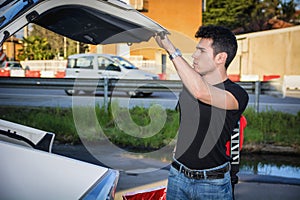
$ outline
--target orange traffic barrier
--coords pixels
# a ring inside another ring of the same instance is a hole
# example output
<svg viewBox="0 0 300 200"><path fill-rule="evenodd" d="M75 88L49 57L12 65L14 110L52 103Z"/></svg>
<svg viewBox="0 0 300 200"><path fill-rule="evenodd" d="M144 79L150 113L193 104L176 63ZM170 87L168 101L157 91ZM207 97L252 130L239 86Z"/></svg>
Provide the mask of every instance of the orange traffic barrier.
<svg viewBox="0 0 300 200"><path fill-rule="evenodd" d="M65 71L58 71L57 73L56 71L55 77L58 78L64 78L65 76Z"/></svg>
<svg viewBox="0 0 300 200"><path fill-rule="evenodd" d="M25 73L25 77L32 77L39 78L40 76L40 71L36 70L26 70Z"/></svg>
<svg viewBox="0 0 300 200"><path fill-rule="evenodd" d="M0 70L0 76L3 77L10 77L10 71L8 70Z"/></svg>
<svg viewBox="0 0 300 200"><path fill-rule="evenodd" d="M162 74L158 74L160 80L166 80L166 74L164 73L160 73Z"/></svg>
<svg viewBox="0 0 300 200"><path fill-rule="evenodd" d="M238 74L230 74L229 76L228 74L228 78L232 81L235 82L239 82L240 80L240 75Z"/></svg>
<svg viewBox="0 0 300 200"><path fill-rule="evenodd" d="M269 81L273 79L277 79L280 78L280 75L264 75L263 77L263 81Z"/></svg>

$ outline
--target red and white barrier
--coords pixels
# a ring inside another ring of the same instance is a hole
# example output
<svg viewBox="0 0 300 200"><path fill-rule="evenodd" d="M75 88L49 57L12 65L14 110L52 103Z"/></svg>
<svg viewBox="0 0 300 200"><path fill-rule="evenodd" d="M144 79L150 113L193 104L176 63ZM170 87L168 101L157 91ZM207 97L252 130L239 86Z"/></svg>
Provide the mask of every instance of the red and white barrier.
<svg viewBox="0 0 300 200"><path fill-rule="evenodd" d="M238 74L229 74L228 77L231 81L235 82L239 82L240 80L240 75Z"/></svg>
<svg viewBox="0 0 300 200"><path fill-rule="evenodd" d="M8 70L0 70L0 77L10 77L10 71Z"/></svg>
<svg viewBox="0 0 300 200"><path fill-rule="evenodd" d="M0 77L20 77L37 78L64 78L65 76L65 71L58 71L56 72L52 71L48 71L30 70L8 70L0 69Z"/></svg>
<svg viewBox="0 0 300 200"><path fill-rule="evenodd" d="M55 75L55 78L64 78L65 76L65 71L57 71Z"/></svg>
<svg viewBox="0 0 300 200"><path fill-rule="evenodd" d="M26 70L25 73L25 77L36 78L38 78L42 75L40 75L40 71L36 70Z"/></svg>
<svg viewBox="0 0 300 200"><path fill-rule="evenodd" d="M246 75L242 74L240 78L240 81L245 82L251 81L249 82L253 81L251 82L258 81L259 81L259 75L253 74Z"/></svg>
<svg viewBox="0 0 300 200"><path fill-rule="evenodd" d="M279 79L280 77L280 75L263 75L263 81L268 81L276 79Z"/></svg>
<svg viewBox="0 0 300 200"><path fill-rule="evenodd" d="M25 77L25 71L23 70L10 70L10 77Z"/></svg>
<svg viewBox="0 0 300 200"><path fill-rule="evenodd" d="M53 71L46 71L42 70L41 72L40 70L40 77L43 78L54 78L55 76L55 72Z"/></svg>

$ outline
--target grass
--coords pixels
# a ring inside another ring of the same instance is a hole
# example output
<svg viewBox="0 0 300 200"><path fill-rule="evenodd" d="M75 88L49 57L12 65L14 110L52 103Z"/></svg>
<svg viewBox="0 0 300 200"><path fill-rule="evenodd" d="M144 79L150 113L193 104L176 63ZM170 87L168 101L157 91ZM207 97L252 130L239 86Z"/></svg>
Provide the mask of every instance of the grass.
<svg viewBox="0 0 300 200"><path fill-rule="evenodd" d="M135 107L129 110L125 108L120 108L116 102L109 108L109 112L105 112L104 108L99 107L91 108L81 107L73 108L46 108L24 107L16 107L0 106L0 118L6 120L14 122L55 133L57 141L63 143L70 143L74 144L78 143L82 140L86 140L91 142L100 141L107 137L113 143L120 146L135 149L155 149L160 148L170 143L176 136L179 125L179 113L174 110L166 110L158 106L154 106L149 109L141 107ZM247 126L244 132L245 138L244 143L251 144L270 144L286 146L293 146L299 148L300 144L300 113L294 115L273 111L269 111L257 113L252 109L247 109L244 113L247 120Z"/></svg>
<svg viewBox="0 0 300 200"><path fill-rule="evenodd" d="M245 132L245 142L248 143L273 144L285 146L300 146L300 112L296 115L289 114L272 110L258 113L255 112L254 109L247 109L244 113L247 120L247 126Z"/></svg>

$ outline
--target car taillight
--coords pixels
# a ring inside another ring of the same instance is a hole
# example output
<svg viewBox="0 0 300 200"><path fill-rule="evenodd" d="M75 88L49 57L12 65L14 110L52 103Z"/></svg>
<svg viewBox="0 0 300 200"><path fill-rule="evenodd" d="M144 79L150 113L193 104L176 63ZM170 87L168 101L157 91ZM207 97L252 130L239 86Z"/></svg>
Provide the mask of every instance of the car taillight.
<svg viewBox="0 0 300 200"><path fill-rule="evenodd" d="M98 180L94 186L85 194L79 199L84 200L96 199L103 200L113 200L114 198L117 185L119 177L119 173L118 171L109 169L105 176Z"/></svg>

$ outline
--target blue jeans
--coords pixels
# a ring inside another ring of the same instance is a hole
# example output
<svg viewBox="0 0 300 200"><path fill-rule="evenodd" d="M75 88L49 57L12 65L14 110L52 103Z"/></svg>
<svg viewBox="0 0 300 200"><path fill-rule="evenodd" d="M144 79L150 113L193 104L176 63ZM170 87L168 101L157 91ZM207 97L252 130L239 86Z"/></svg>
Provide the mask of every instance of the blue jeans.
<svg viewBox="0 0 300 200"><path fill-rule="evenodd" d="M189 178L182 173L181 173L173 167L171 166L168 179L167 194L167 200L233 200L232 193L232 189L230 177L230 171L226 172L223 179L202 179L198 180ZM207 170L217 169L222 168L226 164L213 168ZM198 170L201 171L207 171L205 170Z"/></svg>

